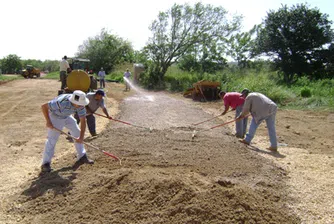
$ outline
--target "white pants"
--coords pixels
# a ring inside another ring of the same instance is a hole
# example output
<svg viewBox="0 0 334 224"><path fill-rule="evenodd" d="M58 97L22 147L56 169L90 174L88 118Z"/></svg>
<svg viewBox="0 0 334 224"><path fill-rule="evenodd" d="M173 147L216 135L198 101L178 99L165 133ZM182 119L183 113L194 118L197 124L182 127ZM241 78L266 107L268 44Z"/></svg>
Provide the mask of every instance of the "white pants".
<svg viewBox="0 0 334 224"><path fill-rule="evenodd" d="M71 135L76 138L79 138L80 134L80 130L73 116L69 116L68 118L64 119L60 119L56 117L51 114L49 114L52 123L54 127L60 130L62 130L64 126L65 127L70 130ZM55 146L60 135L60 134L61 133L56 130L48 128L48 134L46 142L44 151L42 164L49 163L51 163L51 160L54 154ZM80 159L86 152L83 144L78 143L74 142L77 153L77 158Z"/></svg>

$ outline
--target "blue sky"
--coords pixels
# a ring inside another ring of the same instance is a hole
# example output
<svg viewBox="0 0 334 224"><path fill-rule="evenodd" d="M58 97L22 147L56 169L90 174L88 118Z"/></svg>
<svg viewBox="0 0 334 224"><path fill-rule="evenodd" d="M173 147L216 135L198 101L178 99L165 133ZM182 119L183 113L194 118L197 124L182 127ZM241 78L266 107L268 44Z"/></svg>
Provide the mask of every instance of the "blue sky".
<svg viewBox="0 0 334 224"><path fill-rule="evenodd" d="M161 1L153 0L123 0L119 1L105 0L28 0L4 0L0 2L0 59L10 54L15 54L23 59L60 60L64 55L73 56L78 51L78 46L82 44L84 40L99 34L102 28L107 28L110 32L130 41L135 49L138 50L144 46L150 35L148 28L152 21L156 18L159 11L166 11L175 3L181 4L186 3L194 4L199 1L187 0L165 0ZM282 4L290 6L301 3L308 3L311 8L318 8L320 12L328 14L330 20L334 21L334 3L330 0L311 0L307 1L289 0L283 0L279 1L273 0L235 0L231 1L223 0L202 0L201 2L205 4L211 4L215 6L222 6L232 14L236 13L244 16L243 29L248 30L256 24L261 23L269 10L277 10Z"/></svg>

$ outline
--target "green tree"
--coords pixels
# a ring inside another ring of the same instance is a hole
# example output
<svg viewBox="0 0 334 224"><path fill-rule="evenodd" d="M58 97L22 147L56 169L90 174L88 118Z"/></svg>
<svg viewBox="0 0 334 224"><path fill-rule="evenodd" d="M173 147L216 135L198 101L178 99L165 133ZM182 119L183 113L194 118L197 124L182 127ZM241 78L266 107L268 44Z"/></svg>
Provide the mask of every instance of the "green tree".
<svg viewBox="0 0 334 224"><path fill-rule="evenodd" d="M42 71L43 69L43 71L47 71L52 72L59 71L59 68L60 62L56 60L45 60L43 63Z"/></svg>
<svg viewBox="0 0 334 224"><path fill-rule="evenodd" d="M252 48L253 50L255 44L255 40L254 36L259 29L261 27L256 25L249 31L247 32L238 33L232 36L229 40L229 55L237 62L239 67L244 68L249 66L249 60L253 58L254 57L252 54Z"/></svg>
<svg viewBox="0 0 334 224"><path fill-rule="evenodd" d="M188 52L183 55L178 61L178 65L180 69L191 72L196 72L201 74L208 73L215 73L227 67L227 61L224 56L226 52L224 51L226 50L224 45L220 43L217 43L213 41L208 41L202 40L204 41L189 48Z"/></svg>
<svg viewBox="0 0 334 224"><path fill-rule="evenodd" d="M22 60L21 62L24 69L27 65L31 65L36 68L43 69L44 65L44 63L40 60L30 59L26 59L28 60Z"/></svg>
<svg viewBox="0 0 334 224"><path fill-rule="evenodd" d="M197 3L193 6L186 4L182 5L174 4L171 9L164 12L160 12L157 19L153 21L149 28L153 35L149 40L147 45L144 49L152 63L149 69L149 76L151 85L155 87L163 87L163 81L165 73L170 66L196 46L199 50L198 54L203 54L199 57L209 60L209 52L213 52L214 46L210 43L215 43L217 52L224 48L226 42L226 38L239 29L241 17L235 16L229 21L226 10L221 7L215 7L211 5L204 5L201 3Z"/></svg>
<svg viewBox="0 0 334 224"><path fill-rule="evenodd" d="M304 75L310 76L315 74L317 70L321 70L323 65L319 62L319 58L326 57L323 53L326 48L326 44L330 44L333 39L333 32L331 28L332 22L328 20L328 14L323 14L316 8L311 9L305 4L296 5L289 8L286 5L281 7L278 11L269 11L265 20L263 28L260 31L256 41L256 45L255 53L259 54L263 53L273 58L277 69L278 69L283 73L284 81L287 83L292 83L296 77Z"/></svg>
<svg viewBox="0 0 334 224"><path fill-rule="evenodd" d="M90 66L94 71L98 71L102 66L106 72L110 72L116 65L125 62L133 62L134 56L134 52L132 47L130 43L115 35L110 34L104 29L102 29L100 34L92 38L88 38L83 44L79 46L79 49L76 56L84 58L90 59Z"/></svg>
<svg viewBox="0 0 334 224"><path fill-rule="evenodd" d="M1 66L3 75L4 74L12 74L16 73L21 70L22 66L20 57L14 54L11 54L6 57L4 57L1 61Z"/></svg>

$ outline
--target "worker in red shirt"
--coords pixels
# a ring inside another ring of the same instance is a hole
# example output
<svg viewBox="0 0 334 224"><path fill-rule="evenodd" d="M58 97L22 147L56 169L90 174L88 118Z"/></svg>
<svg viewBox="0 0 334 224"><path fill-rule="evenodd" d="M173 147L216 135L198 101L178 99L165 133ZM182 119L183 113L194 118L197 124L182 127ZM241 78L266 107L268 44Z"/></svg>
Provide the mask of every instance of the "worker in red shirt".
<svg viewBox="0 0 334 224"><path fill-rule="evenodd" d="M235 92L227 92L221 91L219 94L220 98L223 100L225 108L221 115L225 115L228 111L230 107L234 110L236 111L235 116L236 119L241 113L245 99L243 98L241 93ZM237 121L236 122L236 137L239 138L244 138L244 137L246 133L248 118L246 117L242 119Z"/></svg>

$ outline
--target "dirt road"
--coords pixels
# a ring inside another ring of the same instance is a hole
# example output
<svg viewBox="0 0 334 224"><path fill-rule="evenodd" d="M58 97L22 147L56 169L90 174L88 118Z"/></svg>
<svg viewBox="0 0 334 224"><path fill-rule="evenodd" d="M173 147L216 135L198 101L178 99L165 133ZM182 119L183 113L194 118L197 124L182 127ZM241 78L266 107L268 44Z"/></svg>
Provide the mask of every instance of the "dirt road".
<svg viewBox="0 0 334 224"><path fill-rule="evenodd" d="M40 163L46 135L45 123L40 110L40 105L56 96L59 83L53 80L34 79L13 81L0 86L0 153L2 160L0 164L0 201L0 223L200 223L270 223L332 223L334 206L333 157L333 129L334 115L330 113L319 113L296 111L279 111L277 121L279 141L288 145L280 148L280 154L273 154L264 150L268 143L265 127L261 127L254 142L254 147L246 147L238 142L232 135L234 125L201 133L192 142L191 137L193 129L189 124L207 119L218 113L221 103L195 103L190 100L159 92L138 94L123 92L123 85L108 83L107 103L112 114L123 120L154 129L152 133L146 130L111 122L100 117L97 118L99 136L93 140L87 135L87 141L122 158L122 166L110 158L93 149L87 149L91 157L97 161L94 165L84 165L74 170L72 166L75 161L75 147L64 138L60 138L52 165L54 170L50 175L38 176ZM203 124L202 129L232 119L232 115Z"/></svg>

